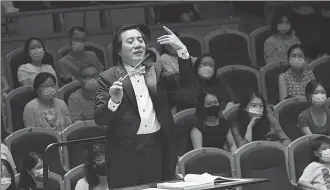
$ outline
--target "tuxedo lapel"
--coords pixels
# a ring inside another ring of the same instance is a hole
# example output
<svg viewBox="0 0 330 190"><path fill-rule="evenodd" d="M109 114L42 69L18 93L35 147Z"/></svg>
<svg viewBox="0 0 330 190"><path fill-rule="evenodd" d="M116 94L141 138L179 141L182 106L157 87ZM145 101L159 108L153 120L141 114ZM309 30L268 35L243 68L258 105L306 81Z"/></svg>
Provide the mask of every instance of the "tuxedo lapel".
<svg viewBox="0 0 330 190"><path fill-rule="evenodd" d="M131 104L132 104L134 109L138 114L138 108L135 93L131 82L129 77L126 77L122 82L123 90ZM117 79L124 78L124 77L127 73L127 72L123 65L121 64L120 63L117 67L118 74Z"/></svg>
<svg viewBox="0 0 330 190"><path fill-rule="evenodd" d="M157 95L157 77L155 69L155 66L152 66L149 68L146 67L146 71L144 75L146 85L147 85L149 92L151 96Z"/></svg>

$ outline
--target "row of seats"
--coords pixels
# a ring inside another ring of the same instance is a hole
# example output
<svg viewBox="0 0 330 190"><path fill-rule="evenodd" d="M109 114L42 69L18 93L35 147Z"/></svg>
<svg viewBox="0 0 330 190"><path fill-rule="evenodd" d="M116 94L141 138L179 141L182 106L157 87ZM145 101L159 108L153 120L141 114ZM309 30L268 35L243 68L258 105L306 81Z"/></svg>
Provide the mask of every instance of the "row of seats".
<svg viewBox="0 0 330 190"><path fill-rule="evenodd" d="M218 79L226 81L231 87L236 97L237 101L241 100L246 91L253 90L261 92L266 99L268 104L275 105L279 102L278 83L278 75L288 69L288 65L278 64L267 65L259 71L254 68L242 65L236 65L226 66L218 69L217 74ZM3 115L2 115L5 121L7 131L11 133L12 132L24 128L23 119L23 111L26 104L31 100L37 96L31 86L26 86L24 87L20 87L15 89L4 96ZM327 92L330 88L330 79L327 71L330 71L330 56L317 59L311 65L316 77L323 82ZM60 88L59 97L67 103L69 96L76 90L82 86L78 81L74 81ZM289 107L295 104L295 101L291 100L287 100L279 103L280 107ZM299 107L295 113L299 114L303 109L307 107L307 101L304 99L305 105ZM298 136L289 134L295 134L289 130L292 127L288 127L289 135L294 139ZM287 126L281 126L286 130ZM279 117L283 122L286 120ZM284 118L289 117L284 114Z"/></svg>
<svg viewBox="0 0 330 190"><path fill-rule="evenodd" d="M270 182L244 186L242 189L247 190L266 190L291 190L296 189L299 176L301 176L305 167L313 160L313 153L311 149L311 141L322 135L314 135L316 134L301 137L292 142L288 147L284 147L282 144L276 142L260 141L251 142L241 147L233 154L229 152L220 149L207 147L193 150L183 155L178 162L180 173L184 175L190 173L201 174L205 172L216 175L216 174L229 177L258 178L266 178L270 180ZM84 177L84 164L81 164L66 172L63 178L60 175L50 172L49 177L50 181L58 183L62 190L73 190L78 180ZM15 177L18 178L19 174Z"/></svg>
<svg viewBox="0 0 330 190"><path fill-rule="evenodd" d="M262 64L256 63L257 57L263 56L263 44L266 38L270 36L270 27L266 26L253 31L250 35L246 33L233 29L223 29L217 30L205 35L204 39L198 36L191 34L180 34L183 42L188 48L191 55L197 57L204 53L210 53L215 58L215 62L220 66L233 65L241 65L252 66L256 68L260 68ZM10 79L10 83L14 88L18 87L17 72L19 66L26 63L26 60L22 60L23 47L21 47L12 51L5 56L5 62ZM112 66L112 46L111 44L105 47L92 42L87 42L85 49L88 51L94 51L106 69ZM65 45L56 52L56 55L52 52L48 50L46 56L49 56L49 64L56 66L60 58L67 54L69 50L69 45ZM158 58L160 54L155 50L154 52ZM149 44L157 46L153 41Z"/></svg>
<svg viewBox="0 0 330 190"><path fill-rule="evenodd" d="M30 152L35 152L39 153L43 155L45 150L47 146L53 143L65 142L75 140L94 137L104 136L105 132L105 127L100 127L96 125L94 121L83 121L71 125L63 131L59 133L52 129L48 128L27 128L16 131L7 137L4 142L10 150L13 156L15 162L18 168L20 168L21 162L24 156L25 155ZM69 169L81 164L85 163L87 156L87 151L88 145L77 145L75 146L69 146L62 149L54 150L50 150L49 157L49 167L52 172L62 175Z"/></svg>

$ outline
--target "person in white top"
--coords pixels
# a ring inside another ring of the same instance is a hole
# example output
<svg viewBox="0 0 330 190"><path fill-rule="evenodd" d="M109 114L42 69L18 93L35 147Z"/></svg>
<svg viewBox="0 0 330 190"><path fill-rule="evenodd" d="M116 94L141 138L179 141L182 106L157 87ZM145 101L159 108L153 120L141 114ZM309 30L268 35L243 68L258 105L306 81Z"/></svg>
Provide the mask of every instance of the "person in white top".
<svg viewBox="0 0 330 190"><path fill-rule="evenodd" d="M57 79L57 77L56 73L54 69L50 64L51 63L45 63L44 56L45 58L45 46L42 41L38 38L32 38L28 39L25 44L24 51L26 55L29 62L20 66L18 69L17 74L18 82L23 86L29 85L33 85L34 79L37 74L42 72L46 72L51 74L55 76Z"/></svg>
<svg viewBox="0 0 330 190"><path fill-rule="evenodd" d="M1 159L7 160L9 164L10 164L13 170L14 174L18 173L17 172L15 163L12 155L10 151L6 145L2 143L1 144Z"/></svg>
<svg viewBox="0 0 330 190"><path fill-rule="evenodd" d="M86 164L85 163L84 171L85 175L84 178L80 179L77 183L75 187L75 190L109 190L107 181L106 172L105 151L104 145L102 144L94 144L92 148L88 151L88 160Z"/></svg>
<svg viewBox="0 0 330 190"><path fill-rule="evenodd" d="M322 136L315 139L312 144L312 149L314 153L315 157L315 161L312 162L305 168L303 173L298 182L298 185L303 188L307 189L316 190L329 190L330 188L330 138L325 136Z"/></svg>
<svg viewBox="0 0 330 190"><path fill-rule="evenodd" d="M165 74L165 70L162 64L151 62L146 58L146 47L145 38L143 33L138 25L127 25L119 27L115 32L113 42L113 61L116 65L101 74L98 78L98 86L96 94L94 110L94 118L96 123L101 126L107 125L107 130L106 134L107 140L107 172L109 188L117 188L173 179L175 172L175 167L177 160L173 117L170 109L168 96L173 96L176 89L192 87L194 79L191 59L186 47L171 30L164 26L165 31L168 34L158 38L158 42L162 45L170 45L177 51L179 68L181 76L177 77ZM172 86L168 84L176 84Z"/></svg>

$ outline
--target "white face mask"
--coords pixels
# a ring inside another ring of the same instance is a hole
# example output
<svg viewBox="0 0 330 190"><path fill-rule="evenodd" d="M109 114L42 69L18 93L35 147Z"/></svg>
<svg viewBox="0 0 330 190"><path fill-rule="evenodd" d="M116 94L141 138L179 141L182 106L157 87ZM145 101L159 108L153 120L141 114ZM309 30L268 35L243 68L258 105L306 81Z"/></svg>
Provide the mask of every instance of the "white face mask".
<svg viewBox="0 0 330 190"><path fill-rule="evenodd" d="M263 114L263 110L261 109L256 108L252 107L251 106L248 110L248 112L252 115L257 117L261 117Z"/></svg>
<svg viewBox="0 0 330 190"><path fill-rule="evenodd" d="M326 150L321 151L321 158L323 161L328 163L329 161L330 163L330 149L326 149Z"/></svg>
<svg viewBox="0 0 330 190"><path fill-rule="evenodd" d="M278 24L277 28L280 33L285 34L290 30L290 24Z"/></svg>
<svg viewBox="0 0 330 190"><path fill-rule="evenodd" d="M212 77L214 73L214 71L213 67L207 66L202 66L204 67L200 67L198 70L198 74L204 78L208 79Z"/></svg>
<svg viewBox="0 0 330 190"><path fill-rule="evenodd" d="M327 99L327 98L326 94L320 93L318 94L314 94L311 96L313 103L318 104L323 104Z"/></svg>
<svg viewBox="0 0 330 190"><path fill-rule="evenodd" d="M72 49L76 52L80 52L84 51L84 43L80 42L73 41L72 44Z"/></svg>
<svg viewBox="0 0 330 190"><path fill-rule="evenodd" d="M30 49L29 53L32 60L34 60L39 61L43 59L45 53L43 48L36 48L31 50Z"/></svg>
<svg viewBox="0 0 330 190"><path fill-rule="evenodd" d="M55 87L45 87L47 88L43 88L41 91L42 96L46 99L52 99L56 97L56 95L57 91Z"/></svg>
<svg viewBox="0 0 330 190"><path fill-rule="evenodd" d="M11 178L1 178L1 190L5 190L10 186L12 182L11 183Z"/></svg>

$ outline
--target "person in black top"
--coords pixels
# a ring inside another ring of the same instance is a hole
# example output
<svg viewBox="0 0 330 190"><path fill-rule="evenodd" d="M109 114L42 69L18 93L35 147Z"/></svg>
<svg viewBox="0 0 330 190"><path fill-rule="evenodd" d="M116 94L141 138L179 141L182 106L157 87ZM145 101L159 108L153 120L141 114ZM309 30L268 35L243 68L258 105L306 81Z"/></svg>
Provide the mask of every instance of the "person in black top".
<svg viewBox="0 0 330 190"><path fill-rule="evenodd" d="M226 105L226 102L213 92L210 90L201 90L197 98L196 107L196 113L197 119L196 126L193 127L190 134L192 143L194 149L204 147L213 147L223 149L228 149L233 153L237 148L234 138L230 129L231 127L231 122L227 121L223 116L223 111Z"/></svg>

